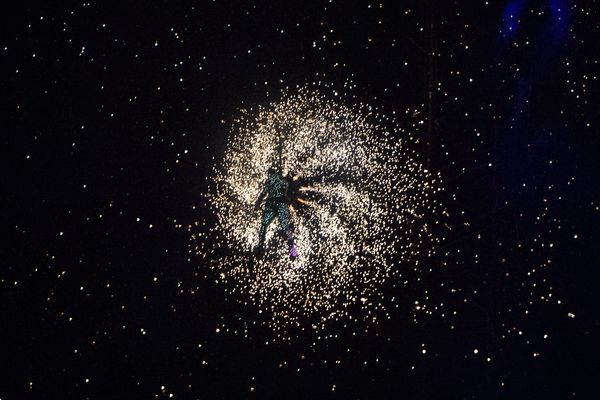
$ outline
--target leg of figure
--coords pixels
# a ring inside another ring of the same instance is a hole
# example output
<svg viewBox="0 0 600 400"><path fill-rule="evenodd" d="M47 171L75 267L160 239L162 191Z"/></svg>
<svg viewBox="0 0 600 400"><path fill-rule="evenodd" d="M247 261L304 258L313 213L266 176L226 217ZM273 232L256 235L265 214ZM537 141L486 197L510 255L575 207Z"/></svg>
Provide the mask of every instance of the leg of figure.
<svg viewBox="0 0 600 400"><path fill-rule="evenodd" d="M287 204L281 204L277 209L277 215L279 222L280 229L287 235L288 232L290 227L290 214L289 209Z"/></svg>
<svg viewBox="0 0 600 400"><path fill-rule="evenodd" d="M265 238L267 229L269 225L275 217L275 210L267 205L265 205L263 216L261 221L261 225L259 231L259 238L257 248L261 249L264 245Z"/></svg>
<svg viewBox="0 0 600 400"><path fill-rule="evenodd" d="M280 229L285 233L290 253L290 257L293 261L297 256L297 249L294 242L293 230L291 222L291 218L288 206L287 204L282 204L278 209L278 217L280 225Z"/></svg>

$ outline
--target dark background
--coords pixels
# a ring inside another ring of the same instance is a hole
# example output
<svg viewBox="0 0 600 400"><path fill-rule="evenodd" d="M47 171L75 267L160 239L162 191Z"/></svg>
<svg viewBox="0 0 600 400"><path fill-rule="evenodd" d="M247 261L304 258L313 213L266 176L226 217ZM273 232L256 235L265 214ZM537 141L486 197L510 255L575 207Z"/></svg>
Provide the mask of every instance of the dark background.
<svg viewBox="0 0 600 400"><path fill-rule="evenodd" d="M537 0L343 2L339 0L274 2L170 1L24 3L2 13L0 26L3 223L0 276L0 398L85 399L161 398L279 398L536 399L595 398L591 390L599 378L598 319L596 304L598 216L597 154L599 146L600 4L596 1ZM258 323L257 311L227 297L213 275L191 251L189 225L209 217L201 194L225 147L229 123L240 107L257 105L276 99L284 88L317 82L348 93L350 98L399 115L410 109L403 129L422 118L417 134L423 164L444 177L444 199L450 214L443 251L447 265L424 272L419 281L403 289L389 288L399 300L389 319L374 325L331 326L320 334L301 334L290 342L276 341L276 334ZM413 320L413 302L426 291L436 311Z"/></svg>

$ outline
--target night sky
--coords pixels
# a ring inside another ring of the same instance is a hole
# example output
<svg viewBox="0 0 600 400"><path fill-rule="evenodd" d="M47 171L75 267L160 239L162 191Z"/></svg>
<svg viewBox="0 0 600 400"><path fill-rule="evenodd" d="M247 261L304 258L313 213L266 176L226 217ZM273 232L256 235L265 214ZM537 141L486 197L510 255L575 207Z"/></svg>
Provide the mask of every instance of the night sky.
<svg viewBox="0 0 600 400"><path fill-rule="evenodd" d="M435 399L589 399L600 374L597 299L600 199L597 162L600 148L600 4L597 0L341 1L131 1L108 5L103 2L23 2L2 13L0 27L3 226L0 275L1 357L0 399L240 399L244 398ZM327 96L342 92L343 102L369 105L396 118L397 132L411 132L411 144L423 167L441 175L444 191L438 195L448 214L429 216L442 226L438 257L419 270L407 268L406 281L379 287L388 299L386 318L334 321L321 329L313 329L309 318L285 340L268 323L269 313L231 290L195 251L199 231L216 219L204 196L228 145L231 128L241 109L267 104L298 87L315 87Z"/></svg>

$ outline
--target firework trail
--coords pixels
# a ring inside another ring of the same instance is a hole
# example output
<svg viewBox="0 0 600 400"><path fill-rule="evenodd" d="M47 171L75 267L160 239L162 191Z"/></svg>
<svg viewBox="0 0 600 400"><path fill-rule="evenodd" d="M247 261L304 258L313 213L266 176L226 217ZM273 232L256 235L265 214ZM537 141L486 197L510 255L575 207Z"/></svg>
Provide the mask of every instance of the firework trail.
<svg viewBox="0 0 600 400"><path fill-rule="evenodd" d="M197 252L207 260L231 293L246 300L250 299L262 309L270 312L275 325L295 323L303 316L316 316L320 322L349 316L350 309L376 309L382 307L382 295L378 290L387 279L402 279L403 272L420 269L419 261L432 254L438 240L429 227L441 211L434 194L440 190L440 179L423 168L403 143L415 140L404 131L388 131L383 125L391 120L374 113L368 105L347 106L311 89L302 88L291 94L284 94L280 100L252 110L242 110L232 127L230 139L222 163L216 167L207 199L216 217L214 225L194 236ZM254 257L249 250L256 244L262 214L253 207L264 184L268 168L277 164L290 181L291 211L299 257L292 262L288 257L288 249L274 221L267 231L264 257Z"/></svg>

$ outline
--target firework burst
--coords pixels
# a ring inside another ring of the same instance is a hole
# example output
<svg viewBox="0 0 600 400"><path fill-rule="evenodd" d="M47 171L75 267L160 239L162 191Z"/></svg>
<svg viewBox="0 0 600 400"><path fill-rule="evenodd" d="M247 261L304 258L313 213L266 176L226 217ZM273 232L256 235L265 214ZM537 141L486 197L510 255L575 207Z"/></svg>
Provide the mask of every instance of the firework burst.
<svg viewBox="0 0 600 400"><path fill-rule="evenodd" d="M269 312L274 325L298 324L303 316L316 317L319 322L351 316L350 309L372 310L382 308L384 294L378 290L386 280L402 278L404 272L418 270L420 261L432 254L439 239L429 228L441 211L434 194L441 189L439 176L434 176L418 163L407 145L414 141L411 135L399 129L389 128L394 122L376 113L367 105L348 106L334 96L329 97L311 89L304 88L254 110L242 110L232 125L230 137L222 163L217 166L207 198L216 217L214 225L194 236L197 252L206 259L229 290L244 299L252 299L261 309ZM253 206L264 184L268 168L277 165L289 181L290 208L299 257L291 262L277 223L272 223L267 230L264 255L256 258L250 251L257 242L262 213Z"/></svg>

